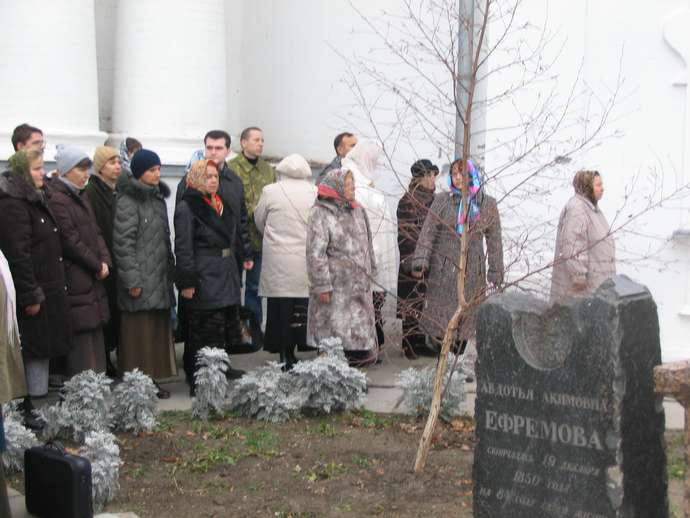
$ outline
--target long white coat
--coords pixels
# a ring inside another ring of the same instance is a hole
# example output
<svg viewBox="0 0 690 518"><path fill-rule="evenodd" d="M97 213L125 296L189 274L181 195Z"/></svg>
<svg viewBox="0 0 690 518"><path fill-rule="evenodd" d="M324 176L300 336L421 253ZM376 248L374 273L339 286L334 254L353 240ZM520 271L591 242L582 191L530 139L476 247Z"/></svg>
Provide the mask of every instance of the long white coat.
<svg viewBox="0 0 690 518"><path fill-rule="evenodd" d="M378 272L373 287L373 291L396 293L397 289L398 260L397 225L395 213L390 207L382 190L376 187L374 179L374 174L381 151L379 147L370 142L364 142L355 146L342 161L342 168L352 172L355 185L355 199L366 211L371 229L373 246Z"/></svg>
<svg viewBox="0 0 690 518"><path fill-rule="evenodd" d="M316 188L311 182L311 169L305 159L299 155L293 154L282 160L275 169L280 176L278 182L264 187L258 204L254 212L254 220L258 229L263 235L262 251L263 255L259 295L266 297L278 297L305 298L309 296L306 259L307 221L316 197Z"/></svg>

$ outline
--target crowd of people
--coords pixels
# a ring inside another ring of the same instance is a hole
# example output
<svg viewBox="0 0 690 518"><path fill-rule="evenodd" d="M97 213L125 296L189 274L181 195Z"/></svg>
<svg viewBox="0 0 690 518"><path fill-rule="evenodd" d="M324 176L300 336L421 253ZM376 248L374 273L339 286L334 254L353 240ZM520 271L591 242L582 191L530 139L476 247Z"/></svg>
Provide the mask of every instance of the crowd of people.
<svg viewBox="0 0 690 518"><path fill-rule="evenodd" d="M435 354L458 303L458 270L465 268L464 297L469 306L456 335L456 350L462 351L474 332L477 306L490 291L504 285L503 241L497 200L485 192L481 171L470 162L453 161L446 185L437 191L439 168L426 158L411 165L411 181L395 212L378 183L382 148L346 132L334 138L335 157L314 181L309 163L297 153L285 157L274 169L263 157L264 137L260 127L247 127L240 135L240 152L232 156L230 134L220 129L206 133L202 151L194 154L175 194L173 241L166 203L172 192L161 179L161 159L134 138L125 138L120 147L98 146L92 158L76 147L58 145L54 171L44 172L44 136L40 129L22 123L11 137L15 152L0 179L0 269L6 296L0 298L1 332L7 337L0 352L0 390L3 400L20 398L27 426L41 427L32 414L33 399L47 395L50 386L88 369L117 376L136 367L157 381L176 374L174 339L185 342L183 367L193 395L196 352L207 345L231 351L243 341L241 310L260 326L263 320L262 299L268 299L263 349L277 355L287 371L298 361L295 351L315 349L324 338L340 338L350 364L363 367L377 361L385 339L382 310L386 297L397 293L397 316L402 319L402 352L409 358ZM590 292L615 272L615 248L607 223L597 204L604 192L600 174L594 171L579 171L574 180L575 194L560 214L551 300ZM466 264L458 262L462 234L467 234ZM244 372L230 368L228 377L239 378ZM161 399L170 394L157 384Z"/></svg>

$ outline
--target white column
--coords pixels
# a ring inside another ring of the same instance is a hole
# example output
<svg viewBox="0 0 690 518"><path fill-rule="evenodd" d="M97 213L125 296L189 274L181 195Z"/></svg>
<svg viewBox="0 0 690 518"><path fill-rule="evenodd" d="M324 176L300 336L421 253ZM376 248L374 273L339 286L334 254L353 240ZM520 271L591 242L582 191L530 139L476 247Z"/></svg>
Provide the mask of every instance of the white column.
<svg viewBox="0 0 690 518"><path fill-rule="evenodd" d="M2 49L0 56L0 159L5 159L14 152L9 139L15 126L25 122L43 129L47 139L46 160L53 160L56 143L71 143L79 146L89 153L107 137L99 130L96 51L95 37L94 0L52 0L48 2L37 0L0 0L0 19L2 23Z"/></svg>
<svg viewBox="0 0 690 518"><path fill-rule="evenodd" d="M142 141L143 145L159 153L163 162L169 164L185 164L192 151L201 147L203 135L210 129L227 129L225 6L223 0L122 0L117 3L117 26L115 50L113 117L112 125L115 136L132 136Z"/></svg>

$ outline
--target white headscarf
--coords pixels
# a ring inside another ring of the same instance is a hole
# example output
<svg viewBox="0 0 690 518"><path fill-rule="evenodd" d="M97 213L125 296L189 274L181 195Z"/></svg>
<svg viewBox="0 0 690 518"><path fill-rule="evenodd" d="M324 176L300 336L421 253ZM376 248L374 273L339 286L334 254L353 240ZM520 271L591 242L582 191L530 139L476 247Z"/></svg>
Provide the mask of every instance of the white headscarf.
<svg viewBox="0 0 690 518"><path fill-rule="evenodd" d="M370 141L365 141L354 146L342 161L342 168L348 170L357 169L358 172L373 184L375 180L375 173L382 150L378 145ZM352 167L353 163L355 167Z"/></svg>
<svg viewBox="0 0 690 518"><path fill-rule="evenodd" d="M0 277L5 287L4 294L4 299L5 314L0 316L4 321L0 328L4 328L7 333L7 338L9 345L15 347L19 345L19 331L16 313L16 293L9 265L4 255L0 250Z"/></svg>

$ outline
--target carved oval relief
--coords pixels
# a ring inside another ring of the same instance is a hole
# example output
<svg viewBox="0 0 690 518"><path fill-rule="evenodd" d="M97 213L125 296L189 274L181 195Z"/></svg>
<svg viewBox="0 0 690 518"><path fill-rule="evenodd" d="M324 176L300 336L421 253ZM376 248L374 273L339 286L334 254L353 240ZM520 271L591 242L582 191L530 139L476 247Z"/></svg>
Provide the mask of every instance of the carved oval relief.
<svg viewBox="0 0 690 518"><path fill-rule="evenodd" d="M513 314L512 332L516 348L523 360L532 367L539 370L550 370L563 367L566 359L570 353L574 340L572 319L568 308L556 305L543 313L527 312L517 312Z"/></svg>

